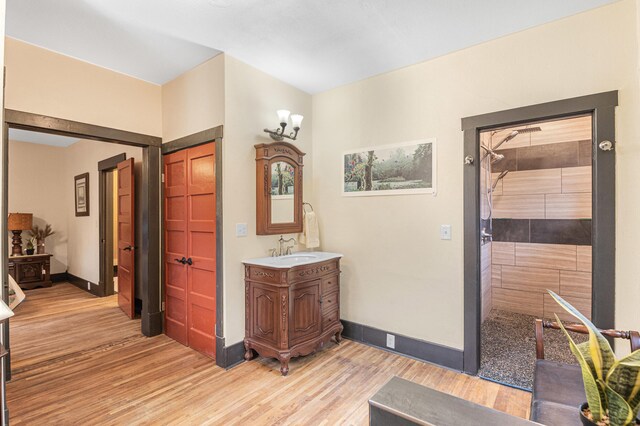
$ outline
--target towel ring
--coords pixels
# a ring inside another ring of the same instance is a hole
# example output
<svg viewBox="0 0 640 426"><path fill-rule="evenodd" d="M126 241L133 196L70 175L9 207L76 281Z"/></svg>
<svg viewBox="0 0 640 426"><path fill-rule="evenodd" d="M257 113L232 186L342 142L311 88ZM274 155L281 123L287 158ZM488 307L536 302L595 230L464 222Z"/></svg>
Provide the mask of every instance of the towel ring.
<svg viewBox="0 0 640 426"><path fill-rule="evenodd" d="M304 210L304 206L309 206L311 210L312 213L314 211L313 207L310 203L304 202L303 203L303 208Z"/></svg>

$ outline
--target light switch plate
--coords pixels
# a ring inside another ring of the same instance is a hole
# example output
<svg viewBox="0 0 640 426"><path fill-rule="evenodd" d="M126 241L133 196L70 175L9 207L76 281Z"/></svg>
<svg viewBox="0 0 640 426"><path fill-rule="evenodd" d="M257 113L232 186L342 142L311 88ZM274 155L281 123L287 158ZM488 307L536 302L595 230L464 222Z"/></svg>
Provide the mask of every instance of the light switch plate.
<svg viewBox="0 0 640 426"><path fill-rule="evenodd" d="M240 223L236 224L236 236L239 237L246 237L248 234L248 228L246 223Z"/></svg>
<svg viewBox="0 0 640 426"><path fill-rule="evenodd" d="M451 225L441 225L440 230L440 236L441 240L451 240Z"/></svg>

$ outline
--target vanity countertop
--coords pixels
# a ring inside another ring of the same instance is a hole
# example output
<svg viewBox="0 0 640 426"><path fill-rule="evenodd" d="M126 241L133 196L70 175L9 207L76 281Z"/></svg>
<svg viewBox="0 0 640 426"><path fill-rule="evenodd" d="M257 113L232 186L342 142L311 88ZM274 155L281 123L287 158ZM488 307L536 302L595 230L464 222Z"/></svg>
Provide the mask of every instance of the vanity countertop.
<svg viewBox="0 0 640 426"><path fill-rule="evenodd" d="M275 257L264 257L244 260L243 263L250 265L265 267L283 269L287 269L298 266L316 263L343 257L343 255L338 253L322 252L298 252L290 255Z"/></svg>

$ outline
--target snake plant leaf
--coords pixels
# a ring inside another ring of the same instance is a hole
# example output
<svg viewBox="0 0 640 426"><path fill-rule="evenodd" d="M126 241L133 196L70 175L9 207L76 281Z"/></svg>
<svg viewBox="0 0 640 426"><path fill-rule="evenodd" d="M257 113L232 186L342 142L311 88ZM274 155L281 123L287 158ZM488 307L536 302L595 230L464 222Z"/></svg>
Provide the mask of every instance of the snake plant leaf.
<svg viewBox="0 0 640 426"><path fill-rule="evenodd" d="M548 292L563 309L583 323L587 327L589 334L589 347L594 368L597 374L597 378L604 381L610 369L615 361L615 356L609 343L591 321L558 295L549 289Z"/></svg>
<svg viewBox="0 0 640 426"><path fill-rule="evenodd" d="M622 426L631 425L635 419L634 413L630 406L625 399L609 386L604 383L605 392L607 396L608 412L611 426Z"/></svg>
<svg viewBox="0 0 640 426"><path fill-rule="evenodd" d="M597 376L593 375L592 369L587 362L583 353L584 349L589 354L590 352L586 346L583 346L583 351L580 350L571 337L556 314L556 320L569 341L571 351L578 361L581 368L587 401L595 422L601 421L603 412L602 403L604 400L604 386L603 386L597 382Z"/></svg>
<svg viewBox="0 0 640 426"><path fill-rule="evenodd" d="M610 387L626 400L632 408L634 413L637 413L637 408L640 404L640 349L625 357L617 361L612 367L606 379L606 383Z"/></svg>
<svg viewBox="0 0 640 426"><path fill-rule="evenodd" d="M589 341L578 344L576 344L575 347L580 353L585 361L585 365L589 368L589 371L596 381L598 376L593 363L591 356L590 344ZM604 390L604 386L598 385L598 390L600 397L600 401L606 401L606 396Z"/></svg>

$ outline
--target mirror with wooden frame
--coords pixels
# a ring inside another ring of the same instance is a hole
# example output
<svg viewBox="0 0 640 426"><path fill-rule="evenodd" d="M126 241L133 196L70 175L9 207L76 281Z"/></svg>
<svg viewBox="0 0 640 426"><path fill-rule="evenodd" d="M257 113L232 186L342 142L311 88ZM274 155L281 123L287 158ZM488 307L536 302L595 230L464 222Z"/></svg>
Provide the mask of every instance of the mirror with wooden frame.
<svg viewBox="0 0 640 426"><path fill-rule="evenodd" d="M302 232L303 192L303 177L302 170L304 153L292 144L284 142L275 142L268 144L261 144L255 145L256 153L256 234L261 235L268 235Z"/></svg>

